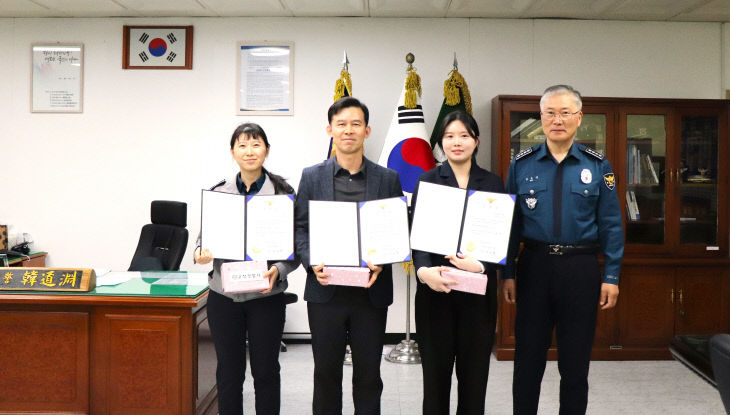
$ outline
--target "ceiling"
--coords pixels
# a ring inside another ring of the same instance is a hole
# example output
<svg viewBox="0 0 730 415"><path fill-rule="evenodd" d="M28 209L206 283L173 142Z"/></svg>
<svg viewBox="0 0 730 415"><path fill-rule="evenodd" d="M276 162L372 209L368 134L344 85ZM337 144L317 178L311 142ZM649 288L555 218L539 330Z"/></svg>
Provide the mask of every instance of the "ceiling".
<svg viewBox="0 0 730 415"><path fill-rule="evenodd" d="M730 1L726 0L0 0L0 17L170 17L174 16L195 17L231 17L254 16L289 17L326 17L343 16L366 17L422 17L437 18L442 17L517 18L559 18L613 20L722 22L730 21Z"/></svg>

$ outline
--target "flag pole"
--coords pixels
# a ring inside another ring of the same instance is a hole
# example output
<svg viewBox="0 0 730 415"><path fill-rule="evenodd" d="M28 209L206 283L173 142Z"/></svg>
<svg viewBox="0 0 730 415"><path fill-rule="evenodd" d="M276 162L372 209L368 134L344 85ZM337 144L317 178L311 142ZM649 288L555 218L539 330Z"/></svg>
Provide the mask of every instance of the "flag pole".
<svg viewBox="0 0 730 415"><path fill-rule="evenodd" d="M411 270L415 271L412 262L404 267L406 278L406 338L396 345L385 358L388 362L406 364L421 364L421 358L417 343L411 339L410 324L410 304ZM413 53L408 53L405 58L408 65L408 70L412 72L415 59Z"/></svg>
<svg viewBox="0 0 730 415"><path fill-rule="evenodd" d="M393 363L410 364L421 364L421 358L417 343L410 338L410 295L411 277L410 272L406 272L406 279L406 338L396 345L385 358L388 361Z"/></svg>

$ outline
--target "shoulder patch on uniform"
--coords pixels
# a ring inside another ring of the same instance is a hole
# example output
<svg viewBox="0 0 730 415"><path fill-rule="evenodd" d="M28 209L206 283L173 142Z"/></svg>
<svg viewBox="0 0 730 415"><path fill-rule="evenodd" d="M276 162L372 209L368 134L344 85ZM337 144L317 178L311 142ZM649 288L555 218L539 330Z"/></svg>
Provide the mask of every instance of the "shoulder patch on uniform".
<svg viewBox="0 0 730 415"><path fill-rule="evenodd" d="M599 160L603 160L604 158L604 156L600 153L589 147L585 146L582 149L584 152L598 159Z"/></svg>
<svg viewBox="0 0 730 415"><path fill-rule="evenodd" d="M532 147L529 148L519 153L515 156L515 160L518 160L530 154L534 151Z"/></svg>
<svg viewBox="0 0 730 415"><path fill-rule="evenodd" d="M225 178L224 180L222 180L218 183L210 188L209 190L213 190L225 184L226 182Z"/></svg>
<svg viewBox="0 0 730 415"><path fill-rule="evenodd" d="M610 190L614 190L615 186L615 178L614 173L610 172L612 173L607 173L603 175L605 186Z"/></svg>

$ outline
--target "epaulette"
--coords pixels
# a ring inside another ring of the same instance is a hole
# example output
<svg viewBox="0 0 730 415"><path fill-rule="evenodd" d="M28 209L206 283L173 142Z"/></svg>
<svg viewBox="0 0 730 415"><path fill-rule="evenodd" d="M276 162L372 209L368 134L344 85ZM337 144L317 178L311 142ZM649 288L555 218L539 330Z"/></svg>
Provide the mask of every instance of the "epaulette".
<svg viewBox="0 0 730 415"><path fill-rule="evenodd" d="M520 159L532 153L533 153L535 147L531 147L525 150L524 150L516 155L514 159L515 161Z"/></svg>
<svg viewBox="0 0 730 415"><path fill-rule="evenodd" d="M599 160L603 160L604 158L604 156L600 153L589 147L585 146L582 147L581 150L590 155L598 159Z"/></svg>
<svg viewBox="0 0 730 415"><path fill-rule="evenodd" d="M218 183L210 188L209 190L213 190L221 186L226 183L226 179L222 180Z"/></svg>

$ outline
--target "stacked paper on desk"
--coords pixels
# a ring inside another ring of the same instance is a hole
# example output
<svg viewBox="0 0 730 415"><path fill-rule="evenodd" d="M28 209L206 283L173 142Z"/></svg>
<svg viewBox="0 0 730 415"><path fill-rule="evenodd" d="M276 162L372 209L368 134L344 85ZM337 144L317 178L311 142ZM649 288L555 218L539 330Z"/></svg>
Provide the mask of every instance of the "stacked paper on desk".
<svg viewBox="0 0 730 415"><path fill-rule="evenodd" d="M323 269L323 273L331 274L327 280L329 285L339 285L350 286L365 287L369 281L370 275L370 269L366 267L329 267L325 266Z"/></svg>
<svg viewBox="0 0 730 415"><path fill-rule="evenodd" d="M244 261L242 262L231 262L223 263L221 267L222 285L224 292L229 293L239 293L256 292L268 289L270 285L269 280L263 276L267 269L267 261Z"/></svg>
<svg viewBox="0 0 730 415"><path fill-rule="evenodd" d="M456 281L458 282L449 286L451 289L469 293L484 295L486 291L487 281L487 276L483 274L470 272L451 267L446 267L447 269L441 272L441 276L444 278Z"/></svg>

